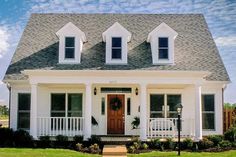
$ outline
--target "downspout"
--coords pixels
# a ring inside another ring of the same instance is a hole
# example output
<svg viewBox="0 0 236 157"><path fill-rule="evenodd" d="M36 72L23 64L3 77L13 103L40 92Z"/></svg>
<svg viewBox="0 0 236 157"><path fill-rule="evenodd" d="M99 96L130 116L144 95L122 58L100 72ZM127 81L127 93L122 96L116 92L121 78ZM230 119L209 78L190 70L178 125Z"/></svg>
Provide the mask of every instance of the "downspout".
<svg viewBox="0 0 236 157"><path fill-rule="evenodd" d="M11 111L10 113L11 109L11 87L9 83L6 84L9 91L9 102L8 100L9 106L9 112L8 110L9 114L8 112L9 117L8 122L8 128L12 128L10 126L10 120L11 116L10 115Z"/></svg>

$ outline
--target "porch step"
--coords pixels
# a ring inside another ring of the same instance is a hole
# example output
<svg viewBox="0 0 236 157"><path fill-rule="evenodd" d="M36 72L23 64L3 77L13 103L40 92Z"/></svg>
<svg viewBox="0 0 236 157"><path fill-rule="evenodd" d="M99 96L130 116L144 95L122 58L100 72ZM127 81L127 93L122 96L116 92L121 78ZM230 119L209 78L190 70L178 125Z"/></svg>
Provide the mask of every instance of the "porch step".
<svg viewBox="0 0 236 157"><path fill-rule="evenodd" d="M118 157L126 157L127 155L127 150L125 145L105 145L103 149L103 157L113 157L111 156Z"/></svg>

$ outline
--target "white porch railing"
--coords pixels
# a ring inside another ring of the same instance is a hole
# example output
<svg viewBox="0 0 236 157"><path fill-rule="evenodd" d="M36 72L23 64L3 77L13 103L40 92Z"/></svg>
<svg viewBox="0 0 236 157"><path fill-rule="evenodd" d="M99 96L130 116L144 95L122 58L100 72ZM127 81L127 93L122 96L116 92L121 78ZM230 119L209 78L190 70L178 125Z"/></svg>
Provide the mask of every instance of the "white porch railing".
<svg viewBox="0 0 236 157"><path fill-rule="evenodd" d="M169 137L173 138L177 137L177 118L149 118L148 123L148 129L147 136L150 138L165 138ZM194 120L192 119L180 119L182 120L181 125L181 137L194 137Z"/></svg>
<svg viewBox="0 0 236 157"><path fill-rule="evenodd" d="M37 120L38 120L37 125L38 123L37 134L39 136L53 136L62 135L69 136L82 135L83 133L83 124L84 118L82 117L38 117Z"/></svg>

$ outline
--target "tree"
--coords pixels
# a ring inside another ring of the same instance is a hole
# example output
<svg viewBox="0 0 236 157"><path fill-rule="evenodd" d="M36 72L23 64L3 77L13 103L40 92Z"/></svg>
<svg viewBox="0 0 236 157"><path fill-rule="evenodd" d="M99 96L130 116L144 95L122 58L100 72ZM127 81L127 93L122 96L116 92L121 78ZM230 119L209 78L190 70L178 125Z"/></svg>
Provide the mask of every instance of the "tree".
<svg viewBox="0 0 236 157"><path fill-rule="evenodd" d="M9 108L8 110L7 106L3 105L5 106L0 106L0 115L9 115Z"/></svg>

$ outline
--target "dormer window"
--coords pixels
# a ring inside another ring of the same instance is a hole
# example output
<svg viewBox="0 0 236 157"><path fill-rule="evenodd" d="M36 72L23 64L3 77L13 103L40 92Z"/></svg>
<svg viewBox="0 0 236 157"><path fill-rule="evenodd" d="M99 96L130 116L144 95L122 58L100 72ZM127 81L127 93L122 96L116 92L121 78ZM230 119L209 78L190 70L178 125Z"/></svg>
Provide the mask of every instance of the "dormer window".
<svg viewBox="0 0 236 157"><path fill-rule="evenodd" d="M74 23L69 22L58 31L57 30L56 34L59 38L59 63L62 64L79 64L81 59L81 55L82 51L83 43L86 42L86 38L85 33L81 31L78 27L73 24Z"/></svg>
<svg viewBox="0 0 236 157"><path fill-rule="evenodd" d="M122 25L117 22L116 22L104 32L103 31L102 38L103 36L103 41L106 42L106 64L127 64L128 52L128 46L127 41L128 43L131 39L131 33L125 29Z"/></svg>
<svg viewBox="0 0 236 157"><path fill-rule="evenodd" d="M168 55L169 57L168 52L168 38L166 37L159 37L158 46L158 58L161 59L168 59Z"/></svg>
<svg viewBox="0 0 236 157"><path fill-rule="evenodd" d="M112 59L122 59L122 38L120 37L112 37Z"/></svg>
<svg viewBox="0 0 236 157"><path fill-rule="evenodd" d="M75 37L66 37L65 40L65 59L74 59L75 57Z"/></svg>
<svg viewBox="0 0 236 157"><path fill-rule="evenodd" d="M161 23L160 25L156 27L153 31L149 33L147 40L147 42L150 42L151 46L152 56L153 64L161 65L166 64L174 64L174 41L178 34L178 33L166 24L165 23Z"/></svg>

